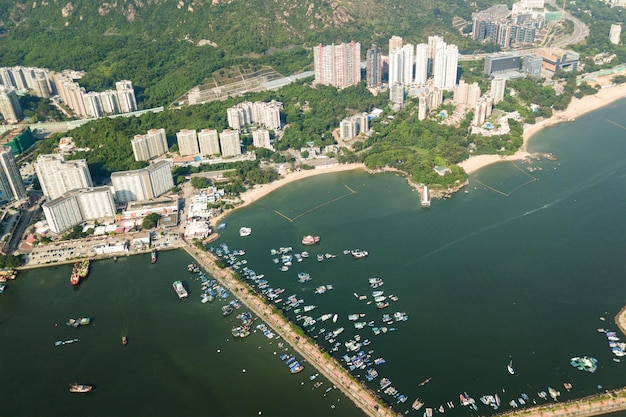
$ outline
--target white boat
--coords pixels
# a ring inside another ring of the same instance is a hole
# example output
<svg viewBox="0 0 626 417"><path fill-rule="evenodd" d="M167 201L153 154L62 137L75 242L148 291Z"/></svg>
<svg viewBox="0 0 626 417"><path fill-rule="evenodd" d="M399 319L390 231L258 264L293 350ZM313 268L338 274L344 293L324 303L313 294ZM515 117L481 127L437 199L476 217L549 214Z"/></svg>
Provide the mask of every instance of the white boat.
<svg viewBox="0 0 626 417"><path fill-rule="evenodd" d="M512 375L514 374L514 370L512 366L512 361L510 361L510 362L507 366L507 368L508 372Z"/></svg>
<svg viewBox="0 0 626 417"><path fill-rule="evenodd" d="M242 237L250 235L252 231L252 229L248 227L241 227L239 231L240 236L242 236Z"/></svg>
<svg viewBox="0 0 626 417"><path fill-rule="evenodd" d="M173 282L173 287L179 298L180 299L185 298L189 295L188 294L181 281L177 280Z"/></svg>

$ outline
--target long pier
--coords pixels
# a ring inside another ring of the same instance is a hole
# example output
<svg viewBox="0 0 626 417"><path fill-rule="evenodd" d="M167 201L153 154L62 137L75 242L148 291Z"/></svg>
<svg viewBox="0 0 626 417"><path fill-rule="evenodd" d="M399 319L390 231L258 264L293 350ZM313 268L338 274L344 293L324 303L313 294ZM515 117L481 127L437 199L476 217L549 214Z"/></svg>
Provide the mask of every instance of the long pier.
<svg viewBox="0 0 626 417"><path fill-rule="evenodd" d="M324 352L307 336L295 325L285 318L282 313L259 297L248 284L237 279L229 269L220 269L214 264L217 259L213 254L187 245L181 247L186 251L210 274L229 290L233 295L239 299L253 312L266 323L313 366L358 406L363 412L372 417L393 417L397 414L379 398L351 375L333 358Z"/></svg>

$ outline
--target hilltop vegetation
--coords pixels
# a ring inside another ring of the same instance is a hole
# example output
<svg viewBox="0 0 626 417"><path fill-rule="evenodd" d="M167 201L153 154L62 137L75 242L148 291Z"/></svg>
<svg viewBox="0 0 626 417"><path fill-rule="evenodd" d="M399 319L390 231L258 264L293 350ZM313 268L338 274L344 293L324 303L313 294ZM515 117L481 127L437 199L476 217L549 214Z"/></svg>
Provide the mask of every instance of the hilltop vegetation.
<svg viewBox="0 0 626 417"><path fill-rule="evenodd" d="M467 52L480 49L481 45L473 43L452 28L452 18L457 15L469 20L473 11L487 7L490 2L486 0L475 1L476 7L463 0L447 1L445 5L433 0L423 0L417 4L410 0L364 0L353 2L345 0L313 2L297 0L272 1L268 0L232 1L196 0L167 1L163 0L100 2L84 0L34 2L21 0L0 0L0 54L3 66L20 65L46 67L54 70L71 69L88 71L81 83L89 90L99 91L113 86L115 81L126 78L133 81L141 108L169 104L218 69L242 64L256 69L268 64L284 76L310 68L313 59L309 47L322 43L359 41L365 50L371 42L380 45L385 50L390 35L398 35L413 43L425 41L428 35L441 34Z"/></svg>

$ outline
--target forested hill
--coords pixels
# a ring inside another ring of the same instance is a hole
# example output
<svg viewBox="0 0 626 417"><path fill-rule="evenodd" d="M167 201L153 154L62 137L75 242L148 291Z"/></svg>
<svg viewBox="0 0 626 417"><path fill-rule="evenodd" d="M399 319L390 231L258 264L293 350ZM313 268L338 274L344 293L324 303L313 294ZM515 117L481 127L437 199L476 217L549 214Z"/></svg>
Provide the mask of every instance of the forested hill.
<svg viewBox="0 0 626 417"><path fill-rule="evenodd" d="M490 5L490 0L465 1L461 0L331 0L111 0L107 2L92 0L0 0L0 66L20 65L46 67L54 70L73 69L88 71L88 76L80 83L89 89L98 90L111 87L119 79L133 80L142 107L166 104L218 69L234 65L248 65L254 67L270 65L283 74L310 69L312 58L309 48L313 45L354 40L360 42L364 51L372 43L378 43L385 52L389 36L398 35L413 43L425 41L428 35L438 34L466 49L475 49L460 33L452 28L452 20L455 15L469 20L472 12Z"/></svg>

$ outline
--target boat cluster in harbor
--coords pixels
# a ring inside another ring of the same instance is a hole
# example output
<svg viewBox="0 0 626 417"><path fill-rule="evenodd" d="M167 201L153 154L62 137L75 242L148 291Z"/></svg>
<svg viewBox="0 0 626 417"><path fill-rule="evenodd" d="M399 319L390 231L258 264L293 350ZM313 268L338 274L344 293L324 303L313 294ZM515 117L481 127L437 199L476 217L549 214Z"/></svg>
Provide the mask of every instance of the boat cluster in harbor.
<svg viewBox="0 0 626 417"><path fill-rule="evenodd" d="M443 413L461 404L475 411L482 407L488 407L494 410L504 407L516 408L534 405L541 401L557 400L561 392L551 387L537 393L535 398L521 392L501 400L502 393L490 393L474 398L465 392L460 395L458 401L452 400L436 407L427 407L427 400L409 395L393 384L385 372L387 360L375 352L376 338L400 330L405 322L410 318L408 313L392 306L400 298L388 291L383 277L354 277L350 280L355 286L354 296L359 302L358 306L349 314L333 311L324 311L323 303L313 301L308 297L321 297L335 286L331 284L321 283L310 286L318 280L317 271L308 272L306 266L309 258L324 261L336 258L332 252L321 252L313 256L306 251L300 252L292 246L282 246L269 251L272 262L285 272L295 269L300 270L286 274L287 282L282 278L284 288L273 284L271 277L255 272L244 258L245 251L230 251L225 244L209 249L226 262L229 268L240 275L263 299L278 308L313 340L319 348L335 357L348 372L365 385L375 389L383 401L398 406L408 402L406 413L425 408L424 415L431 416L435 413ZM358 260L369 257L369 252L361 249L344 249L343 254ZM284 354L281 358L288 363L290 370L299 369L300 362L291 355ZM269 338L279 337L262 322L254 327ZM305 236L302 243L309 242L317 248L323 248L321 241ZM517 376L510 361L507 368L509 374ZM607 332L607 339L616 337L614 333ZM563 383L567 391L573 386L569 383ZM621 345L611 344L612 348L622 349ZM363 292L363 286L368 286L372 290ZM431 378L427 378L420 386L429 382ZM610 343L619 343L610 339Z"/></svg>
<svg viewBox="0 0 626 417"><path fill-rule="evenodd" d="M619 338L616 334L616 332L603 329L598 329L599 332L604 333L607 339L611 351L615 357L612 359L616 362L620 362L622 357L626 355L626 342L621 342Z"/></svg>
<svg viewBox="0 0 626 417"><path fill-rule="evenodd" d="M13 280L16 278L17 274L17 270L13 268L1 268L0 271L0 294L2 294L5 290L7 286L3 284L9 280Z"/></svg>

